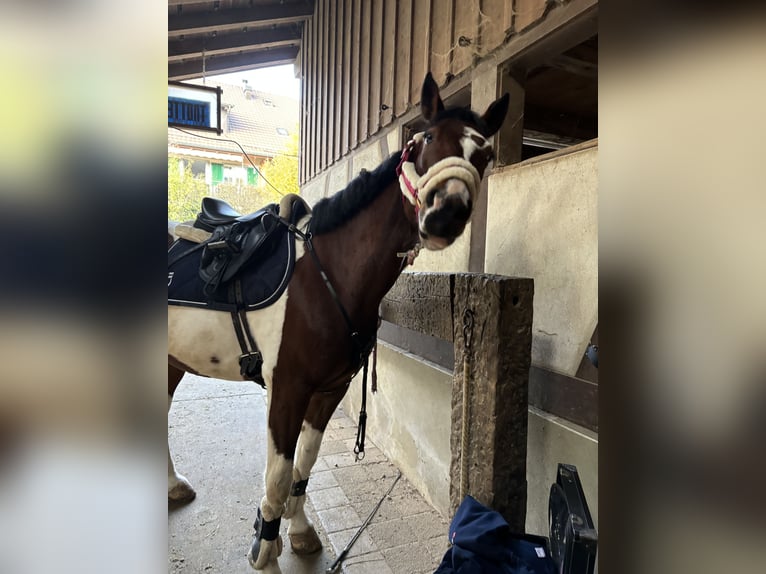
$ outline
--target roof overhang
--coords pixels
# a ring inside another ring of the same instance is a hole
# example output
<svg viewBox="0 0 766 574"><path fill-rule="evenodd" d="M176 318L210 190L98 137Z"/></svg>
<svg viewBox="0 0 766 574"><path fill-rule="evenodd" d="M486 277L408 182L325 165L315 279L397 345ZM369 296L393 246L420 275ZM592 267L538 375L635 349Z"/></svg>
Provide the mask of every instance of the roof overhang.
<svg viewBox="0 0 766 574"><path fill-rule="evenodd" d="M252 69L294 62L298 54L304 22L313 16L314 0L168 0L168 75L170 80L182 80L196 78L212 73L219 74Z"/></svg>

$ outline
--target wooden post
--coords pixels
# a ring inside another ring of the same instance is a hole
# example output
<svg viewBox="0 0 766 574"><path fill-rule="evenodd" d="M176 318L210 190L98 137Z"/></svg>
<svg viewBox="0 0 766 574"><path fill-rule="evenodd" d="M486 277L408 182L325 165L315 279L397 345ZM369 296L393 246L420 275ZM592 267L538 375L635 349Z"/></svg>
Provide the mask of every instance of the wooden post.
<svg viewBox="0 0 766 574"><path fill-rule="evenodd" d="M466 456L468 467L468 480L466 492L483 504L500 512L508 522L513 531L524 532L526 513L526 474L528 383L531 355L533 299L533 280L481 274L456 274L452 302L455 357L452 397L450 504L452 515L460 503L460 485L462 454ZM468 428L466 453L461 453L463 385L464 361L469 357L470 373L468 388ZM472 345L467 355L463 327L463 317L466 309L473 311Z"/></svg>

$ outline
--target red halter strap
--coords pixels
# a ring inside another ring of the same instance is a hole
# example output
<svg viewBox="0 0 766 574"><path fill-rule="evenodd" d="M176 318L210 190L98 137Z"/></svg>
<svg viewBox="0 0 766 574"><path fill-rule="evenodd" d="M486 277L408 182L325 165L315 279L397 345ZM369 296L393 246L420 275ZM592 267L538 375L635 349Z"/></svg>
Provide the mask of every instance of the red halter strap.
<svg viewBox="0 0 766 574"><path fill-rule="evenodd" d="M398 177L401 177L408 191L412 197L415 210L416 219L418 217L420 208L420 201L418 195L417 189L407 177L407 176L402 169L402 165L409 160L409 158L415 146L415 140L409 140L402 153L400 161L396 169L396 173ZM402 193L402 202L405 198L404 193Z"/></svg>

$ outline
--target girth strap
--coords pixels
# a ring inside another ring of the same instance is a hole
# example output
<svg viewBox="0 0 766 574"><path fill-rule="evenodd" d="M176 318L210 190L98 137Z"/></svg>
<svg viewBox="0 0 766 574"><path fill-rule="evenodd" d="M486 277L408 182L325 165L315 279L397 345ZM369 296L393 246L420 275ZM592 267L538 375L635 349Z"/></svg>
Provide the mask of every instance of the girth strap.
<svg viewBox="0 0 766 574"><path fill-rule="evenodd" d="M262 376L262 370L263 358L252 335L247 318L240 279L236 278L230 287L230 299L232 297L237 308L231 312L233 325L242 353L239 358L240 373L243 378L254 381L265 389L265 382Z"/></svg>

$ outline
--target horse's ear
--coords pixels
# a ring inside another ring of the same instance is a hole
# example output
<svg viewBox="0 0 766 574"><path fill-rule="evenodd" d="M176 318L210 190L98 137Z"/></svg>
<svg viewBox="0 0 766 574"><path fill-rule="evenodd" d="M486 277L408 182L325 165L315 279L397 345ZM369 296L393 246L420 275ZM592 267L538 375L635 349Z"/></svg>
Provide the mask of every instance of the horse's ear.
<svg viewBox="0 0 766 574"><path fill-rule="evenodd" d="M431 122L440 111L444 110L444 105L440 97L438 87L429 70L426 76L422 87L421 98L421 112L423 116L427 121Z"/></svg>
<svg viewBox="0 0 766 574"><path fill-rule="evenodd" d="M488 133L484 134L487 138L498 132L504 121L508 110L510 95L507 93L490 105L482 117L482 119L488 128Z"/></svg>

